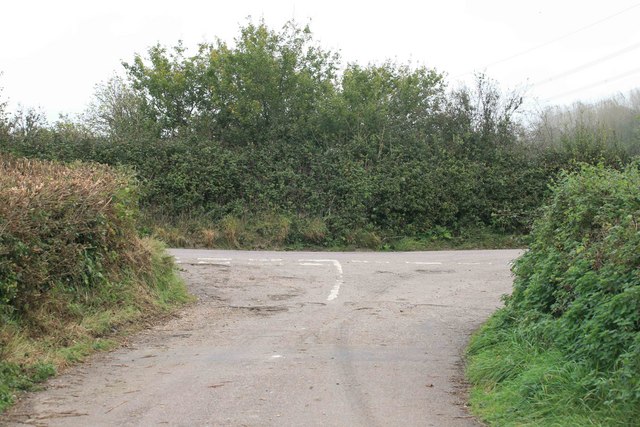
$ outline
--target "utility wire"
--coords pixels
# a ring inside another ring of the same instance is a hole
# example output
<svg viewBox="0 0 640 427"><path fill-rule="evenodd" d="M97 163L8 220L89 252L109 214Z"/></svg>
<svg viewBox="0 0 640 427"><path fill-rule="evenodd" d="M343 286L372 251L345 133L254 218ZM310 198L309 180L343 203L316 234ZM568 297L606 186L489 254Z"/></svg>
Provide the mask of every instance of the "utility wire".
<svg viewBox="0 0 640 427"><path fill-rule="evenodd" d="M640 6L640 2L633 5L613 14L584 26L558 37L507 57L497 61L487 64L482 68L488 68L511 60L527 54L574 35L578 33L591 28L601 23L618 16L630 10ZM470 71L453 77L456 78L461 77L472 73L474 71Z"/></svg>
<svg viewBox="0 0 640 427"><path fill-rule="evenodd" d="M539 81L533 84L531 87L537 87L546 84L555 80L561 78L565 77L606 61L634 50L640 48L640 43L636 43L636 44L629 46L605 56L599 58L576 67L551 77Z"/></svg>
<svg viewBox="0 0 640 427"><path fill-rule="evenodd" d="M640 72L640 68L636 68L609 78L575 89L556 95L546 99L548 101L559 98L579 92L581 92L604 84L619 80L626 77Z"/></svg>

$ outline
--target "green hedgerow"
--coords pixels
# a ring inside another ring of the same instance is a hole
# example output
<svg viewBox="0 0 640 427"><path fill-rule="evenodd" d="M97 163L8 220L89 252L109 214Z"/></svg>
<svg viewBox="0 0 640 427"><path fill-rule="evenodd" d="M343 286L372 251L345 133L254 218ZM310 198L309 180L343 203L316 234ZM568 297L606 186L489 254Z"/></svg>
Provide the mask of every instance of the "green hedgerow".
<svg viewBox="0 0 640 427"><path fill-rule="evenodd" d="M480 408L492 399L505 399L505 390L515 393L499 411L512 411L519 398L531 406L530 410L518 409L530 415L547 402L560 399L571 403L557 407L559 412L582 414L596 425L626 425L640 415L640 163L632 163L621 171L599 166L584 166L577 172L563 174L552 189L552 196L533 227L530 249L514 265L515 280L513 294L506 299L506 305L474 339L470 348L469 374L472 382L487 392L476 392L476 410L484 416L499 420ZM572 373L563 380L564 386L554 389L546 376L540 377L541 394L523 396L522 386L535 369L547 372L560 368ZM483 369L482 364L501 359L501 371L513 367L508 376L496 378L491 369ZM504 362L513 359L515 353L522 355L521 362L514 366ZM552 411L551 415L538 414L541 422L559 414Z"/></svg>

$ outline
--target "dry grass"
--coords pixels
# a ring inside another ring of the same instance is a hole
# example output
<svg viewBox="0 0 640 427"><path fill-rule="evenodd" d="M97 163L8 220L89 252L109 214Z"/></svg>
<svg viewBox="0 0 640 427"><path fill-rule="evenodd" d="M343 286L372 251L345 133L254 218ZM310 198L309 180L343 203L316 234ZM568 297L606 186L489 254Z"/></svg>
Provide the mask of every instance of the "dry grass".
<svg viewBox="0 0 640 427"><path fill-rule="evenodd" d="M207 228L201 230L201 236L203 244L206 248L215 248L216 244L220 237L220 233L215 229Z"/></svg>

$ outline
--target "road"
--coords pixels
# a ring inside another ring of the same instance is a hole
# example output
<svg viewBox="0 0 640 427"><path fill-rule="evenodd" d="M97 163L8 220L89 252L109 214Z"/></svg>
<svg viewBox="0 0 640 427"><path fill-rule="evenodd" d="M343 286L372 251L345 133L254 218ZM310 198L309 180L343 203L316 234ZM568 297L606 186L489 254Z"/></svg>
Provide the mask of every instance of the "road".
<svg viewBox="0 0 640 427"><path fill-rule="evenodd" d="M29 394L4 417L9 425L97 426L101 425L326 426L479 426L465 409L465 385L462 379L462 353L470 335L500 304L500 296L511 291L510 262L520 254L520 250L387 253L254 252L240 251L171 250L198 302L165 323L133 337L127 347L99 355L47 383L46 391Z"/></svg>

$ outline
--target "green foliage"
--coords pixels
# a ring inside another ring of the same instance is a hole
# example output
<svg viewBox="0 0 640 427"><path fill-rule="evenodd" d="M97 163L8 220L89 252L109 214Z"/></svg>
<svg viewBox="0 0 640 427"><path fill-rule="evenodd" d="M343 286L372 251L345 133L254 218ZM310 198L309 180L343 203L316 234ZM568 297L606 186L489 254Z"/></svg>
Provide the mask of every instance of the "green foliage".
<svg viewBox="0 0 640 427"><path fill-rule="evenodd" d="M532 237L531 250L517 263L515 271L517 276L510 304L514 311L544 320L546 335L576 359L588 361L593 368L611 374L607 381L617 385L611 388L611 399L635 399L640 405L640 395L637 390L640 373L632 361L640 358L638 343L640 336L640 276L637 268L640 263L640 235L638 228L640 209L640 173L635 163L620 172L598 167L583 167L579 174L563 176L559 184L554 187L554 196L537 224Z"/></svg>
<svg viewBox="0 0 640 427"><path fill-rule="evenodd" d="M151 137L156 133L156 124L144 113L144 102L137 95L127 82L117 76L97 85L94 94L94 99L84 115L84 122L98 135L118 142L135 141Z"/></svg>
<svg viewBox="0 0 640 427"><path fill-rule="evenodd" d="M123 64L125 75L97 86L94 102L81 122L63 119L50 126L36 110L26 110L7 118L8 130L0 135L0 151L31 157L65 161L82 160L132 168L140 183L140 199L143 210L166 219L156 234L177 245L197 244L238 246L269 241L266 229L256 226L264 212L292 220L286 239L273 239L276 246L314 244L336 246L361 241L352 237L361 229L373 233L388 245L390 236L425 241L439 229L446 229L457 239L468 229L488 230L490 234L526 234L553 178L563 169L575 168L575 160L621 164L629 162L632 132L624 132L628 141L618 145L617 133L592 128L585 119L559 134L554 124L553 144L546 140L542 120L527 133L518 116L523 98L516 93L503 94L485 75L478 75L474 86L448 89L443 75L436 70L392 63L340 66L337 55L318 47L309 28L290 23L276 32L261 22L248 22L233 42L204 43L192 52L179 43L173 48L157 45ZM225 238L226 218L242 219L258 236ZM296 225L299 218L316 218L325 224L320 237L306 238ZM194 223L186 227L174 226L179 219ZM630 106L624 119L631 124Z"/></svg>
<svg viewBox="0 0 640 427"><path fill-rule="evenodd" d="M594 395L590 386L591 372L584 364L571 360L561 350L541 344L531 336L531 332L523 328L505 328L500 318L502 313L498 312L472 339L468 352L467 376L474 386L470 394L471 412L490 425L509 426L567 426L571 425L616 426L632 426L637 418L637 407L632 401L628 404L608 405Z"/></svg>
<svg viewBox="0 0 640 427"><path fill-rule="evenodd" d="M423 67L414 68L388 63L363 67L351 63L338 77L337 56L316 46L309 30L289 23L278 33L261 24L247 24L231 47L222 41L203 45L191 56L181 44L172 49L155 46L125 65L130 85L118 81L106 86L98 95L107 112L135 111L135 122L153 123L155 130L142 138L139 132L126 139L111 137L111 144L99 145L94 160L134 166L144 184L142 203L155 212L174 217L195 216L211 222L226 236L230 230L224 218L256 218L266 211L290 218L303 217L321 218L326 227L323 239L334 242L360 241L352 238L357 230L366 229L381 235L394 232L417 237L439 226L458 232L461 227L479 225L510 232L527 230L530 211L541 200L549 172L543 165L533 174L517 167L525 161L516 143L513 115L520 104L518 96L502 97L490 81L481 75L476 88L447 93L442 74ZM289 241L305 240L292 228ZM101 132L107 133L109 120L102 120ZM242 244L232 234L226 244ZM120 98L122 109L112 107ZM123 128L112 124L112 133Z"/></svg>
<svg viewBox="0 0 640 427"><path fill-rule="evenodd" d="M158 45L148 50L147 58L137 55L132 63L123 63L132 83L132 89L141 101L143 113L156 124L157 136L168 137L196 135L204 139L214 139L233 146L259 144L281 139L306 138L312 134L317 110L324 99L333 93L336 57L314 45L308 28L300 28L292 23L286 25L280 33L269 30L264 23L256 24L250 23L242 29L232 48L220 40L215 44L202 43L196 55L188 56L185 48L180 43L171 50Z"/></svg>
<svg viewBox="0 0 640 427"><path fill-rule="evenodd" d="M0 361L0 413L13 403L13 394L17 390L32 390L36 384L41 382L54 375L55 375L55 366L45 363L38 363L33 365L26 369L16 364L11 363L7 363Z"/></svg>
<svg viewBox="0 0 640 427"><path fill-rule="evenodd" d="M0 235L0 269L3 279L0 288L0 302L5 312L14 310L22 314L27 313L32 305L37 305L40 297L55 288L74 291L81 287L89 289L100 286L108 279L115 279L122 258L136 253L135 223L132 217L136 204L136 196L129 183L130 176L114 174L105 166L75 164L71 166L19 159L4 155L0 155Z"/></svg>
<svg viewBox="0 0 640 427"><path fill-rule="evenodd" d="M617 421L608 425L628 425L640 415L640 273L640 233L638 227L640 211L640 172L638 163L634 163L619 171L601 166L582 166L578 172L563 174L552 188L552 196L536 222L531 237L530 249L514 265L515 280L513 293L506 301L506 306L477 337L471 347L470 375L473 382L481 387L491 384L491 396L501 399L508 391L526 402L539 417L547 416L533 408L559 393L572 400L570 409L582 405L593 413L596 421L601 414L616 415ZM553 378L540 378L541 396L532 397L524 394L523 383L536 372L568 368L572 373L556 391L551 390ZM503 370L512 365L514 372L503 377L496 371L481 368L481 362L499 358ZM521 353L526 359L516 363L504 363L504 358L512 358L525 344L530 347ZM502 336L516 336L519 340L513 344L503 340ZM535 353L540 354L541 360L532 358ZM502 411L512 411L508 405ZM512 399L509 405L516 405L516 401Z"/></svg>
<svg viewBox="0 0 640 427"><path fill-rule="evenodd" d="M299 239L306 243L315 244L322 244L328 236L328 230L326 224L321 218L309 218L303 217L298 219L294 224L295 226L295 231L299 234Z"/></svg>

